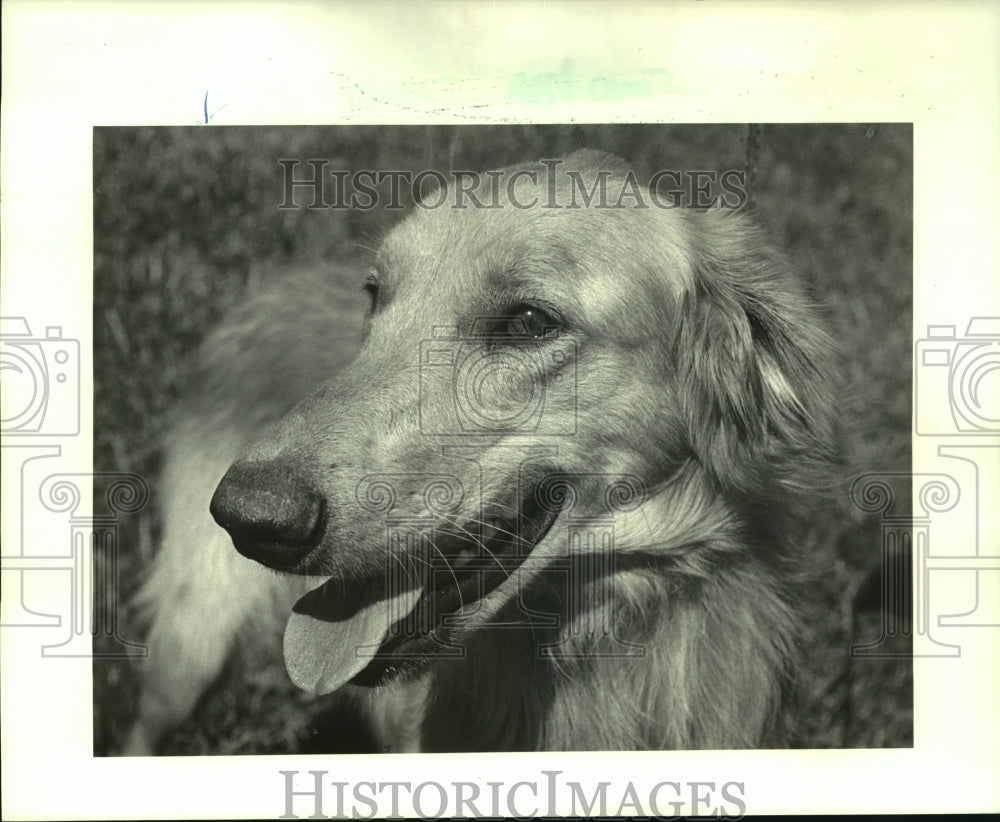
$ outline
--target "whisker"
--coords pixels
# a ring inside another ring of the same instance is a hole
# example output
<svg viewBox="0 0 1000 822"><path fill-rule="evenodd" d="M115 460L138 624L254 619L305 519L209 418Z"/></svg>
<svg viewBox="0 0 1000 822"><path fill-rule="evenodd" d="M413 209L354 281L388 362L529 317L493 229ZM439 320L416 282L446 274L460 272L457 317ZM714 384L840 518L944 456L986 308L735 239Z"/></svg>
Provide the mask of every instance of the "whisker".
<svg viewBox="0 0 1000 822"><path fill-rule="evenodd" d="M460 585L451 563L449 563L446 557L433 540L429 540L429 544L440 557L451 575L455 584L455 588L459 597L460 609L464 609L465 605Z"/></svg>
<svg viewBox="0 0 1000 822"><path fill-rule="evenodd" d="M509 579L511 573L507 570L498 556L488 548L484 540L477 536L456 519L449 520L449 522L464 533L477 544L479 548L487 554L495 561L499 569L505 573ZM472 524L487 525L486 522L473 519L464 521ZM497 528L498 533L502 533L516 538L517 535L506 531L502 529Z"/></svg>

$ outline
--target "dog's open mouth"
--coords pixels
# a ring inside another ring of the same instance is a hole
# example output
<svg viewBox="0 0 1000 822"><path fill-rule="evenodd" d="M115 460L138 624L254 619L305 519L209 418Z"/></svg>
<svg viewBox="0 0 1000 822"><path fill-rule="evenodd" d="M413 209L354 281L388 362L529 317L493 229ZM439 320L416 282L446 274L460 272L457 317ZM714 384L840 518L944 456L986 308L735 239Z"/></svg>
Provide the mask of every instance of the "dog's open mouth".
<svg viewBox="0 0 1000 822"><path fill-rule="evenodd" d="M522 502L519 516L506 520L489 520L482 528L436 533L432 539L425 534L416 540L426 549L415 556L412 549L389 559L384 579L373 580L370 586L348 586L333 578L303 596L295 605L284 634L284 656L289 676L298 687L315 694L329 693L348 682L370 686L390 680L401 673L438 658L461 658L463 650L450 639L461 621L475 612L483 599L516 572L535 545L547 535L558 516L559 510L541 506L533 493Z"/></svg>

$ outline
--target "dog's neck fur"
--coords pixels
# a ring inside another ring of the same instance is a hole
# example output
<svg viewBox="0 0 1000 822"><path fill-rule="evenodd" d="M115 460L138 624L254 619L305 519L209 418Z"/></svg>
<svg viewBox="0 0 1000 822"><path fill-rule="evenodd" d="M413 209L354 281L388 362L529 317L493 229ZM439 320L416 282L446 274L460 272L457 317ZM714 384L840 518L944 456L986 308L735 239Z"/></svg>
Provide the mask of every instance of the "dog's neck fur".
<svg viewBox="0 0 1000 822"><path fill-rule="evenodd" d="M710 580L676 580L665 585L662 575L635 570L616 575L614 604L585 610L588 618L615 629L597 638L571 623L559 631L550 628L500 627L480 632L466 643L466 659L440 662L422 679L381 693L375 712L386 751L463 751L682 749L748 748L783 744L778 714L785 697L791 637L780 627L789 623L786 604L776 597L762 599L752 576L760 570L750 566ZM726 610L704 608L705 596L723 598ZM543 657L538 648L549 640L557 646L554 655ZM713 589L692 597L694 586ZM712 644L697 640L711 634Z"/></svg>
<svg viewBox="0 0 1000 822"><path fill-rule="evenodd" d="M438 661L422 679L385 693L382 698L400 710L383 708L382 731L393 750L470 751L745 748L782 745L781 709L787 695L793 642L789 625L794 625L780 582L780 570L751 554L740 518L732 511L693 510L691 477L669 485L646 505L659 515L655 542L639 548L617 547L614 573L595 579L592 569L576 576L588 583L573 589L574 565L545 572L494 621L512 624L488 626L464 640L465 658ZM730 555L724 564L711 561L721 553Z"/></svg>

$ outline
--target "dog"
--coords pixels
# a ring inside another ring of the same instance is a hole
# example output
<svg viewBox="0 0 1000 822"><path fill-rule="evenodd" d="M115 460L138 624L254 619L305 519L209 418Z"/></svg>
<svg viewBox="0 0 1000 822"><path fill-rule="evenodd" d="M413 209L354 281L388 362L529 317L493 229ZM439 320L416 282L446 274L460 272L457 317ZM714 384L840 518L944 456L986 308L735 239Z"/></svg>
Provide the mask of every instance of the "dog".
<svg viewBox="0 0 1000 822"><path fill-rule="evenodd" d="M210 686L241 632L253 642L284 622L283 654L292 681L311 694L334 694L367 722L382 751L614 750L778 747L788 743L795 666L797 555L809 517L822 502L837 446L830 343L790 266L743 214L723 210L580 205L578 179L622 183L631 173L623 160L588 149L568 155L554 180L551 162L497 171L476 190L487 207L418 208L387 235L364 282L367 310L331 279L295 279L252 301L207 341L190 399L166 446L163 549L139 599L152 614L150 668L125 753L149 754Z"/></svg>

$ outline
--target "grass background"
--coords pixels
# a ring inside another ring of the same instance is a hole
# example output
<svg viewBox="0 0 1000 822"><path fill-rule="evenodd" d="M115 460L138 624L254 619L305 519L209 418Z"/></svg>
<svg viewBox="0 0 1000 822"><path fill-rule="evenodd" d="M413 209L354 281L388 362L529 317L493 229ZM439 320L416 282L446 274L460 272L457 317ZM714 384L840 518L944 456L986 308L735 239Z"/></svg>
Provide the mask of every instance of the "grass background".
<svg viewBox="0 0 1000 822"><path fill-rule="evenodd" d="M631 161L641 181L659 170L744 170L747 162L747 126L568 125L550 126L195 128L100 128L94 130L94 471L131 471L146 478L153 492L149 507L122 520L120 570L126 600L153 556L159 529L156 507L160 446L171 408L184 389L187 359L209 329L254 284L289 266L362 263L366 250L406 213L384 210L282 210L282 159L328 159L328 169L485 170L540 157L557 157L583 145L615 153ZM849 658L849 645L878 639L882 623L879 593L881 538L879 516L859 512L848 498L852 479L868 472L909 472L911 419L912 129L909 125L765 125L760 128L753 191L756 217L789 253L820 303L840 353L846 468L832 509L818 514L806 559L809 575L804 626L800 742L803 747L879 747L912 745L912 666L906 658ZM274 649L257 648L237 656L198 710L171 738L167 754L243 754L334 749L322 701L309 700L290 685ZM97 659L94 666L94 750L100 756L119 746L135 711L140 663ZM890 636L882 649L906 653L908 637ZM140 639L126 609L120 633L126 640ZM904 480L896 497L909 504Z"/></svg>

